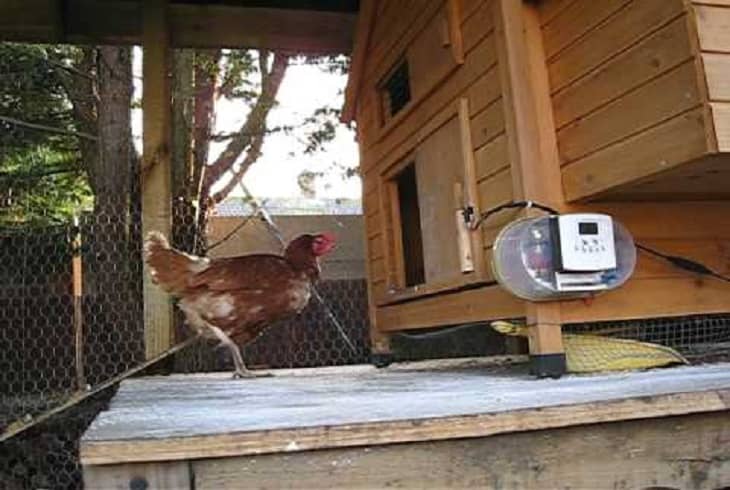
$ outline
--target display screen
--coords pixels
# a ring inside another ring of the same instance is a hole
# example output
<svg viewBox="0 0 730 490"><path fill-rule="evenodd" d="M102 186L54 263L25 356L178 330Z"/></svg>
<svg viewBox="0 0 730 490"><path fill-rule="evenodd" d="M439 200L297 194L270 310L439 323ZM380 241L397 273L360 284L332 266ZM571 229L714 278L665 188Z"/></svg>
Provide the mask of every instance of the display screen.
<svg viewBox="0 0 730 490"><path fill-rule="evenodd" d="M579 225L579 235L598 235L598 223L594 222L579 222L578 227Z"/></svg>

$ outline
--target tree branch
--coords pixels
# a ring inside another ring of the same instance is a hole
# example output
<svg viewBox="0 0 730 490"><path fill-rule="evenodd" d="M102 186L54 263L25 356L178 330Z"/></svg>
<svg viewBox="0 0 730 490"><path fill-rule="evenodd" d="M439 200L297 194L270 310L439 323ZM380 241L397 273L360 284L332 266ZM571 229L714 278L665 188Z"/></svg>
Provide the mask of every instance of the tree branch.
<svg viewBox="0 0 730 490"><path fill-rule="evenodd" d="M15 118L4 116L0 116L0 120L14 125L45 132L57 134L82 138L92 141L98 141L98 137L89 133L65 130L41 124L27 122Z"/></svg>
<svg viewBox="0 0 730 490"><path fill-rule="evenodd" d="M252 164L256 162L260 156L264 139L263 135L259 135L254 138L251 146L248 150L246 156L238 169L226 185L220 190L211 196L209 204L211 207L225 199L235 187L242 179Z"/></svg>
<svg viewBox="0 0 730 490"><path fill-rule="evenodd" d="M209 192L212 186L216 182L227 172L231 170L234 164L246 148L253 146L253 141L258 135L263 133L267 116L274 104L278 91L286 73L288 65L289 56L276 52L270 73L262 77L263 81L261 93L245 121L238 132L239 136L232 139L216 161L206 167L203 186L203 197L210 196Z"/></svg>

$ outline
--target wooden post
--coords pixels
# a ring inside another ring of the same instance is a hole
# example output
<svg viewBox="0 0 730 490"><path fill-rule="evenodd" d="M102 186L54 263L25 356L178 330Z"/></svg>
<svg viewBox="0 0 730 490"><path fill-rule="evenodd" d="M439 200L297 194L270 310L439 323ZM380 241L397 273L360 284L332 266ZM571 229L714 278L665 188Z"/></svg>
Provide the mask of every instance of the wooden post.
<svg viewBox="0 0 730 490"><path fill-rule="evenodd" d="M515 198L535 201L559 209L564 206L561 175L546 63L538 14L534 7L520 0L497 0L495 4L495 20L497 49L505 112L505 119ZM562 341L560 303L533 303L527 302L527 321L530 326L529 338L532 372L539 376L559 376L565 372L565 356Z"/></svg>
<svg viewBox="0 0 730 490"><path fill-rule="evenodd" d="M169 33L167 22L167 0L146 0L144 4L143 30L143 144L142 189L142 226L144 237L151 230L162 232L168 238L171 234L171 132L170 128L171 108L169 69L170 64ZM148 359L170 347L172 339L172 309L168 295L152 283L145 264L144 286L145 351Z"/></svg>
<svg viewBox="0 0 730 490"><path fill-rule="evenodd" d="M81 235L78 217L74 216L74 233L72 243L73 254L72 259L73 306L73 312L75 343L75 363L77 382L77 388L84 391L86 387L86 381L84 368L83 343L83 320L82 297L83 292L82 273L81 246Z"/></svg>

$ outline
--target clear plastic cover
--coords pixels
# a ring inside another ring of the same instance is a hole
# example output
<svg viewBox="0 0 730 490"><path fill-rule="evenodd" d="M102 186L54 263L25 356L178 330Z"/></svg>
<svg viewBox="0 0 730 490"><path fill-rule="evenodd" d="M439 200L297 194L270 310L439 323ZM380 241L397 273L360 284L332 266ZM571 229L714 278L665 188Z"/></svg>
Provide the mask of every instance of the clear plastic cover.
<svg viewBox="0 0 730 490"><path fill-rule="evenodd" d="M549 216L518 219L504 227L497 237L493 249L492 267L496 278L503 287L518 297L532 301L545 301L590 296L605 291L617 288L627 281L632 274L636 263L636 250L632 237L626 228L614 219L613 224L617 268L588 273L561 273L554 263L554 257L559 256L559 251L552 250L556 246L551 237Z"/></svg>

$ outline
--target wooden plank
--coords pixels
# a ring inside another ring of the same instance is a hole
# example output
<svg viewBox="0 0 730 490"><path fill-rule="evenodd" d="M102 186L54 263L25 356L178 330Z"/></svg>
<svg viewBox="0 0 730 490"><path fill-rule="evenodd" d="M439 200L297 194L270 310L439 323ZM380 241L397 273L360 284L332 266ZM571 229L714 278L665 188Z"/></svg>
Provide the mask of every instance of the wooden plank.
<svg viewBox="0 0 730 490"><path fill-rule="evenodd" d="M430 21L442 7L442 2L438 0L409 0L401 2L392 2L397 9L376 23L373 38L373 43L368 56L374 62L366 66L365 75L365 83L369 85L377 85L407 49L413 43L415 38L424 30Z"/></svg>
<svg viewBox="0 0 730 490"><path fill-rule="evenodd" d="M525 312L523 302L500 288L495 286L491 287L468 290L424 298L411 302L379 308L377 312L379 324L383 331L394 331L423 328L504 318L512 318L524 316Z"/></svg>
<svg viewBox="0 0 730 490"><path fill-rule="evenodd" d="M355 34L351 59L351 65L345 91L345 99L342 110L341 117L342 122L348 123L354 120L356 112L365 70L368 50L371 41L371 37L376 18L376 14L378 7L378 0L362 0L359 11L355 28Z"/></svg>
<svg viewBox="0 0 730 490"><path fill-rule="evenodd" d="M569 323L626 320L640 318L656 318L687 315L723 313L730 311L730 285L714 279L705 279L687 276L680 278L654 278L631 280L619 289L600 295L590 302L574 301L562 303L561 314L564 322Z"/></svg>
<svg viewBox="0 0 730 490"><path fill-rule="evenodd" d="M457 231L454 220L453 193L454 183L463 183L465 179L459 122L457 117L452 117L449 121L421 143L416 151L416 175L418 186L418 200L420 215L426 283L439 282L456 279L462 274L460 269L458 244L456 240L444 240L444 235L454 237Z"/></svg>
<svg viewBox="0 0 730 490"><path fill-rule="evenodd" d="M502 133L487 144L477 149L475 153L476 176L478 183L492 176L502 170L509 167L509 161L506 134Z"/></svg>
<svg viewBox="0 0 730 490"><path fill-rule="evenodd" d="M477 11L481 6L488 2L488 0L462 0L461 16L462 14L462 22L468 21Z"/></svg>
<svg viewBox="0 0 730 490"><path fill-rule="evenodd" d="M497 99L487 106L487 108L473 116L471 121L472 143L472 149L476 149L484 145L505 131L505 120L504 107L501 99Z"/></svg>
<svg viewBox="0 0 730 490"><path fill-rule="evenodd" d="M384 258L380 257L382 258L377 258L370 261L371 269L371 277L373 281L377 281L382 280L386 278L386 274L385 263Z"/></svg>
<svg viewBox="0 0 730 490"><path fill-rule="evenodd" d="M510 167L506 167L491 177L479 183L479 197L482 210L486 210L511 201L514 199L514 193L512 185L513 180ZM507 210L492 216L482 226L482 242L487 246L493 244L497 235L506 224L512 221L521 214L521 211L513 211Z"/></svg>
<svg viewBox="0 0 730 490"><path fill-rule="evenodd" d="M566 200L571 201L596 197L601 193L650 175L662 172L705 154L708 150L705 134L706 128L704 111L700 108L678 116L653 128L572 163L563 169L563 183Z"/></svg>
<svg viewBox="0 0 730 490"><path fill-rule="evenodd" d="M687 202L616 202L594 203L574 206L576 211L605 213L616 217L630 230L633 236L642 241L669 240L683 239L696 241L717 240L726 241L730 240L730 201L701 201Z"/></svg>
<svg viewBox="0 0 730 490"><path fill-rule="evenodd" d="M270 455L259 457L194 462L197 489L268 489L271 481L276 481L278 489L315 488L328 489L351 488L388 488L394 485L406 489L480 488L487 490L512 489L546 489L569 488L612 490L617 488L648 489L652 488L713 489L726 488L730 481L730 449L725 442L730 434L722 414L607 424L603 425L474 439L299 453L295 455ZM446 465L434 464L434 461L449 461Z"/></svg>
<svg viewBox="0 0 730 490"><path fill-rule="evenodd" d="M374 259L384 257L384 252L383 239L382 234L378 234L373 237L368 239L368 249L369 253L368 255L370 259Z"/></svg>
<svg viewBox="0 0 730 490"><path fill-rule="evenodd" d="M188 3L172 3L170 7L172 43L176 47L236 47L278 49L315 54L337 54L350 52L356 16L352 12L277 8L253 7L234 5L219 4L196 5ZM144 41L143 14L144 2L131 2L123 0L107 0L100 2L93 0L38 0L22 1L13 0L0 3L0 39L27 42L87 44L107 45L118 44L140 45Z"/></svg>
<svg viewBox="0 0 730 490"><path fill-rule="evenodd" d="M508 0L500 0L496 11L497 39L500 70L504 89L505 117L509 156L515 198L537 201L559 210L564 203L557 146L542 30L539 23L539 15L535 7ZM538 356L563 354L559 304L555 303L528 303L525 308L529 326L530 353L534 360ZM558 366L554 372L538 374L561 375L565 366Z"/></svg>
<svg viewBox="0 0 730 490"><path fill-rule="evenodd" d="M483 278L487 277L487 269L483 253L483 246L480 234L469 229L464 220L462 209L464 205L471 207L478 217L481 211L478 193L475 156L473 149L470 121L470 107L468 98L462 97L459 101L458 117L459 121L460 145L462 153L464 182L463 183L465 201L456 204L456 215L457 231L461 237L468 238L469 250L473 269L478 277ZM461 271L465 271L463 265Z"/></svg>
<svg viewBox="0 0 730 490"><path fill-rule="evenodd" d="M705 5L695 5L694 10L697 21L700 46L702 50L725 53L730 53L730 9L724 7L720 7Z"/></svg>
<svg viewBox="0 0 730 490"><path fill-rule="evenodd" d="M611 193L611 199L634 201L664 201L680 199L690 201L698 201L712 199L720 200L725 199L730 199L730 169L724 161L717 169L718 158L722 161L724 154L703 157L692 162L685 166L675 168L654 177L649 177ZM705 166L709 170L704 170Z"/></svg>
<svg viewBox="0 0 730 490"><path fill-rule="evenodd" d="M434 127L433 119L441 112L447 110L458 95L489 69L496 61L496 56L493 37L489 36L467 55L464 64L429 96L427 103L414 104L411 109L399 122L397 126L383 128L373 145L364 149L363 168L367 171L375 165L386 166L399 160L414 148L417 143L430 134L422 129L428 125L431 132L446 121L442 120Z"/></svg>
<svg viewBox="0 0 730 490"><path fill-rule="evenodd" d="M406 282L406 276L401 215L397 184L393 181L383 182L383 191L381 195L381 207L384 216L387 216L386 221L386 233L384 234L387 251L385 258L386 281L389 290L393 287L404 287Z"/></svg>
<svg viewBox="0 0 730 490"><path fill-rule="evenodd" d="M448 25L447 16L447 9L442 8L433 16L425 27L414 39L412 43L406 48L406 57L410 74L411 94L413 102L420 100L433 90L435 86L439 83L460 64L453 56L452 46L444 35L444 28Z"/></svg>
<svg viewBox="0 0 730 490"><path fill-rule="evenodd" d="M499 72L497 67L493 65L486 73L478 78L474 83L470 85L466 92L466 96L469 101L470 113L473 115L477 114L500 98L502 90L500 85Z"/></svg>
<svg viewBox="0 0 730 490"><path fill-rule="evenodd" d="M109 465L97 466L83 466L83 472L84 488L91 490L120 490L137 489L160 490L173 489L178 490L193 489L192 483L193 477L190 473L190 467L187 461L165 462Z"/></svg>
<svg viewBox="0 0 730 490"><path fill-rule="evenodd" d="M719 152L726 152L730 151L730 103L726 102L713 102L710 105L718 147Z"/></svg>
<svg viewBox="0 0 730 490"><path fill-rule="evenodd" d="M168 71L170 56L166 0L154 0L145 3L144 17L143 70L144 85L142 105L143 109L142 217L142 229L144 237L151 231L159 231L167 237L171 237L171 132L170 128L171 108L171 95ZM145 263L143 276L145 335L145 349L147 360L172 346L172 306L166 293L152 283L148 268Z"/></svg>
<svg viewBox="0 0 730 490"><path fill-rule="evenodd" d="M550 62L548 68L552 92L557 91L605 63L611 58L683 13L686 10L682 0L639 0L631 3L618 15L612 17L578 42L571 45Z"/></svg>
<svg viewBox="0 0 730 490"><path fill-rule="evenodd" d="M726 365L689 367L662 371L600 375L539 382L523 376L490 375L483 371L415 370L374 372L374 368L357 367L347 370L336 368L331 373L315 371L298 375L284 373L271 379L232 384L227 376L208 376L186 381L186 377L136 380L140 392L122 391L116 395L111 412L103 412L86 433L80 445L80 459L84 466L254 455L278 452L291 454L309 450L487 436L629 420L728 411L728 373ZM140 398L150 401L142 403L133 401ZM506 388L511 396L501 396Z"/></svg>
<svg viewBox="0 0 730 490"><path fill-rule="evenodd" d="M642 244L656 250L660 250L665 253L688 258L700 262L719 274L730 275L730 244L722 240L687 240L679 238L671 240L640 240ZM645 254L640 252L638 256L637 265L631 280L654 278L663 278L678 277L686 279L689 272L680 269L663 259Z"/></svg>
<svg viewBox="0 0 730 490"><path fill-rule="evenodd" d="M622 15L621 9L632 0L604 0L600 2L592 2L578 1L565 8L543 27L545 53L548 60L567 47L583 36L590 36L593 29L614 14Z"/></svg>
<svg viewBox="0 0 730 490"><path fill-rule="evenodd" d="M730 6L730 0L691 0L692 3L696 5L700 5L721 6Z"/></svg>
<svg viewBox="0 0 730 490"><path fill-rule="evenodd" d="M462 29L464 52L470 52L483 38L492 33L493 29L492 1L480 3L473 15L468 18L463 24Z"/></svg>
<svg viewBox="0 0 730 490"><path fill-rule="evenodd" d="M355 22L355 15L345 12L335 12L308 10L265 8L242 8L238 6L213 5L175 4L170 10L172 43L177 47L262 47L275 50L295 50L299 52L330 54L351 52Z"/></svg>
<svg viewBox="0 0 730 490"><path fill-rule="evenodd" d="M457 64L463 64L464 60L464 43L461 20L462 16L461 10L462 6L461 0L447 0L448 27L449 41L454 59Z"/></svg>
<svg viewBox="0 0 730 490"><path fill-rule="evenodd" d="M703 53L702 57L708 90L710 100L716 102L730 102L730 54L718 53Z"/></svg>
<svg viewBox="0 0 730 490"><path fill-rule="evenodd" d="M693 54L689 40L690 35L685 17L681 17L635 45L571 85L553 95L554 120L557 128L561 128L572 121L615 99L645 82L691 58Z"/></svg>
<svg viewBox="0 0 730 490"><path fill-rule="evenodd" d="M573 161L627 137L638 133L699 105L701 98L696 78L695 65L691 60L634 90L593 112L566 126L558 132L558 145L562 164ZM625 165L619 161L615 165L619 167Z"/></svg>
<svg viewBox="0 0 730 490"><path fill-rule="evenodd" d="M540 1L537 5L541 26L544 26L549 23L559 14L564 10L569 7L575 2L580 0L546 0L544 1Z"/></svg>
<svg viewBox="0 0 730 490"><path fill-rule="evenodd" d="M19 42L32 42L53 43L62 41L64 33L61 20L63 7L61 0L5 0L0 5L0 40Z"/></svg>

